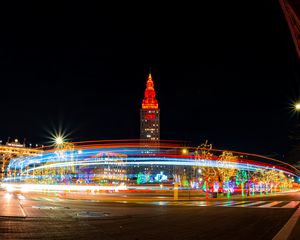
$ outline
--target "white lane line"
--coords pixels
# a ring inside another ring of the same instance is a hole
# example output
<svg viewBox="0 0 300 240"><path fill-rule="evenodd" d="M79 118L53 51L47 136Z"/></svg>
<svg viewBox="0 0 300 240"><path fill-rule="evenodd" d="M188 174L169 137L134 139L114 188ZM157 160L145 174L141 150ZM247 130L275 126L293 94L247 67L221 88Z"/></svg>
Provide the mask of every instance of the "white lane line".
<svg viewBox="0 0 300 240"><path fill-rule="evenodd" d="M296 223L300 216L300 206L294 213L288 221L283 227L274 237L272 240L287 240L289 237L292 231L296 224Z"/></svg>
<svg viewBox="0 0 300 240"><path fill-rule="evenodd" d="M23 195L19 194L17 194L18 199L21 200L25 200L26 199Z"/></svg>
<svg viewBox="0 0 300 240"><path fill-rule="evenodd" d="M266 203L266 201L259 201L250 203L246 204L238 205L235 207L245 207L258 205L264 203Z"/></svg>
<svg viewBox="0 0 300 240"><path fill-rule="evenodd" d="M294 208L298 206L299 205L299 201L291 201L291 202L281 207L284 208Z"/></svg>
<svg viewBox="0 0 300 240"><path fill-rule="evenodd" d="M27 216L24 210L22 205L19 203L19 207L24 217L26 217Z"/></svg>
<svg viewBox="0 0 300 240"><path fill-rule="evenodd" d="M282 201L273 201L273 202L266 204L258 206L260 208L269 208L274 206L278 204L284 202Z"/></svg>
<svg viewBox="0 0 300 240"><path fill-rule="evenodd" d="M21 210L23 217L26 217L27 216L25 212L25 210L24 210L19 198L18 199L17 201L19 205L19 209Z"/></svg>

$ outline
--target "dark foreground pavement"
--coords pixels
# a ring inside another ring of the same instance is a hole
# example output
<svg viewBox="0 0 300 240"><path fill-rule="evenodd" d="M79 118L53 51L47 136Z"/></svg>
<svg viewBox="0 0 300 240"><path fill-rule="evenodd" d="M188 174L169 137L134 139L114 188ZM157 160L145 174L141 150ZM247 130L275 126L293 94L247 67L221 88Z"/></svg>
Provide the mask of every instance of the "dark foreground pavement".
<svg viewBox="0 0 300 240"><path fill-rule="evenodd" d="M82 201L47 198L31 198L30 195L10 194L0 192L0 199L0 239L116 239L221 239L271 239L276 235L289 219L297 208L246 208L201 206L179 206L127 203L117 203ZM291 236L295 239L300 239L298 233L294 230Z"/></svg>

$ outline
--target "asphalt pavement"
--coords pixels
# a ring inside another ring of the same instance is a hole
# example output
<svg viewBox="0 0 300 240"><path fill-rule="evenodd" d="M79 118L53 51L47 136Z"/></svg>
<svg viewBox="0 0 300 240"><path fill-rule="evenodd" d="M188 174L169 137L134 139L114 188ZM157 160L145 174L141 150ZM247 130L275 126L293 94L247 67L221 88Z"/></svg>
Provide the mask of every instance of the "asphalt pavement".
<svg viewBox="0 0 300 240"><path fill-rule="evenodd" d="M282 195L257 197L240 199L213 199L208 201L204 199L195 201L184 199L180 201L167 201L159 196L151 201L140 201L140 195L138 199L125 197L121 193L115 201L108 201L107 197L102 201L100 196L87 200L68 197L64 198L59 194L15 193L0 192L0 239L125 239L244 239L273 239L284 226L299 207L300 199L300 193L291 193ZM288 239L300 239L300 224L298 219Z"/></svg>

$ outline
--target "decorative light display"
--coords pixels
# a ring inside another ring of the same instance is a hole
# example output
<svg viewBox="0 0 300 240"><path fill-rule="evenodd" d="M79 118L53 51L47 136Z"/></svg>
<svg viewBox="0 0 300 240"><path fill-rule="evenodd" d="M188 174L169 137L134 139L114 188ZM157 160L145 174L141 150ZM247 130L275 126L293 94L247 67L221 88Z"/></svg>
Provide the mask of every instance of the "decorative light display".
<svg viewBox="0 0 300 240"><path fill-rule="evenodd" d="M213 185L213 190L214 192L218 192L219 188L219 182L215 181Z"/></svg>
<svg viewBox="0 0 300 240"><path fill-rule="evenodd" d="M244 195L244 185L248 179L248 175L247 171L243 170L239 170L241 171L237 171L236 178L236 183L237 185L241 185L241 191L243 197Z"/></svg>
<svg viewBox="0 0 300 240"><path fill-rule="evenodd" d="M160 174L156 174L155 179L156 182L163 182L168 180L168 176L163 174L163 172L158 173Z"/></svg>
<svg viewBox="0 0 300 240"><path fill-rule="evenodd" d="M38 190L42 188L56 189L61 190L52 186L89 186L114 187L121 190L120 186L133 187L138 185L150 189L163 189L158 184L171 185L178 184L178 188L192 188L201 189L206 193L223 191L229 198L231 194L244 194L245 183L249 192L268 193L274 191L281 191L291 188L293 183L293 177L299 173L289 165L276 165L276 160L271 164L261 156L259 161L249 154L246 160L231 152L212 149L206 150L202 156L200 149L196 155L191 147L186 154L182 154L182 146L172 143L161 143L159 150L157 147L147 153L148 148L144 148L137 142L112 142L80 143L71 143L65 142L59 147L44 150L41 155L20 157L11 160L7 169L7 176L3 181L6 186L10 184L19 184L29 187L31 183Z"/></svg>

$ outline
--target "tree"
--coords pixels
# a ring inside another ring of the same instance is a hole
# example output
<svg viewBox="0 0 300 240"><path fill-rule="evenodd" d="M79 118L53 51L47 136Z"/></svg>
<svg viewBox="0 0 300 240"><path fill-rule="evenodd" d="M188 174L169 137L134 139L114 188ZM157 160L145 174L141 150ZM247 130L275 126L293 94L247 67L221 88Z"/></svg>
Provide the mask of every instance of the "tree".
<svg viewBox="0 0 300 240"><path fill-rule="evenodd" d="M210 183L214 181L217 177L217 170L215 168L211 167L204 167L202 170L202 174L204 179L205 185L204 183L203 189L206 193L206 197L208 200L208 192Z"/></svg>
<svg viewBox="0 0 300 240"><path fill-rule="evenodd" d="M144 179L145 177L143 173L139 172L137 178L137 184L140 184L144 183Z"/></svg>
<svg viewBox="0 0 300 240"><path fill-rule="evenodd" d="M212 144L208 144L208 140L205 141L205 142L201 144L196 148L195 155L195 159L200 161L205 160L211 159L213 155L211 152L212 148ZM203 189L206 193L206 199L208 199L208 194L209 186L210 182L216 178L217 176L217 170L212 167L207 167L209 166L202 168L202 175L204 179ZM195 170L197 167L198 166L194 166L193 168L195 172Z"/></svg>
<svg viewBox="0 0 300 240"><path fill-rule="evenodd" d="M227 198L230 198L230 182L231 177L235 176L236 172L236 168L237 156L234 156L232 152L227 151L223 151L221 155L219 157L218 164L218 168L219 176L223 184L223 190L225 185L225 187L227 192Z"/></svg>
<svg viewBox="0 0 300 240"><path fill-rule="evenodd" d="M236 183L237 185L241 185L241 191L243 197L244 195L244 186L245 182L247 182L249 177L247 171L243 170L239 170L238 172L237 170L236 177Z"/></svg>

